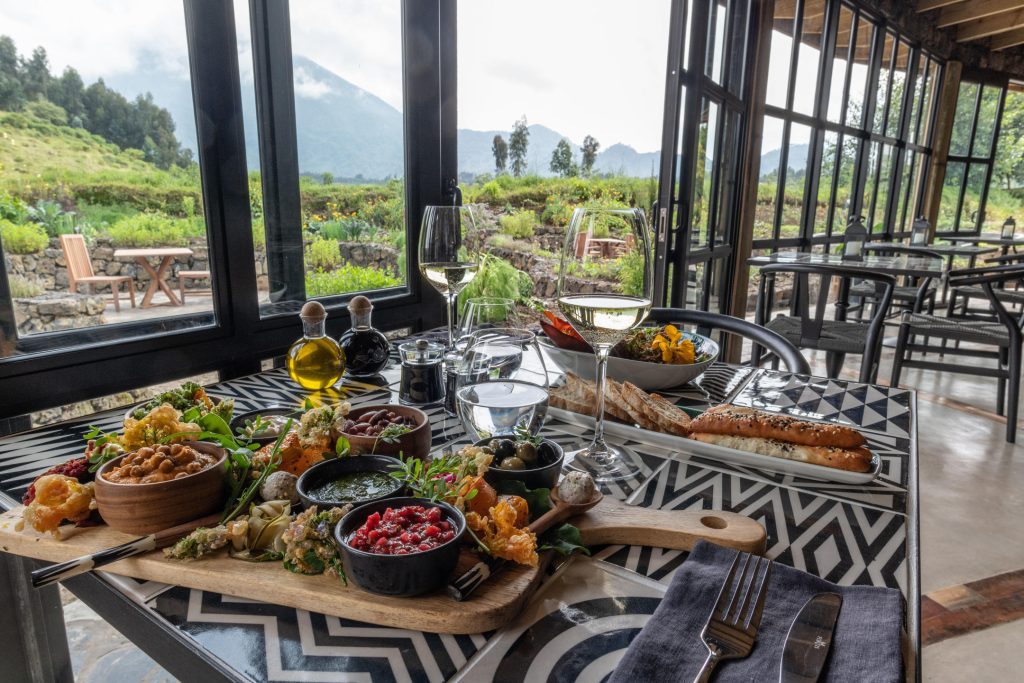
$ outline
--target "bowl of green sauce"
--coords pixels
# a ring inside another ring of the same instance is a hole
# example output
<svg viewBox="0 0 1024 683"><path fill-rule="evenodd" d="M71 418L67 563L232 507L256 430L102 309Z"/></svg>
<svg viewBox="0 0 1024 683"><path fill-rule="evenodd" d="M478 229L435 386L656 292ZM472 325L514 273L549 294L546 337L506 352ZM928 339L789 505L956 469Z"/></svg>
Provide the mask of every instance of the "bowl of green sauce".
<svg viewBox="0 0 1024 683"><path fill-rule="evenodd" d="M304 506L339 507L349 504L359 505L403 495L403 483L390 474L402 465L397 458L375 455L361 455L344 458L325 460L310 468L300 476L297 482L297 492Z"/></svg>

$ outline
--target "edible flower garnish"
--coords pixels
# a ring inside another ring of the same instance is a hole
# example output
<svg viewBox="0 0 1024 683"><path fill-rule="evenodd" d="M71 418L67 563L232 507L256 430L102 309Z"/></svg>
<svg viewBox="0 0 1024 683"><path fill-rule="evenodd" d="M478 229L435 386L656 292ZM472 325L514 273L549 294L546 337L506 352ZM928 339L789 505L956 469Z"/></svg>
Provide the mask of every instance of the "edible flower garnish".
<svg viewBox="0 0 1024 683"><path fill-rule="evenodd" d="M693 342L687 338L673 325L669 324L664 327L654 338L651 344L651 348L660 351L662 362L668 364L691 364L695 362L695 351Z"/></svg>

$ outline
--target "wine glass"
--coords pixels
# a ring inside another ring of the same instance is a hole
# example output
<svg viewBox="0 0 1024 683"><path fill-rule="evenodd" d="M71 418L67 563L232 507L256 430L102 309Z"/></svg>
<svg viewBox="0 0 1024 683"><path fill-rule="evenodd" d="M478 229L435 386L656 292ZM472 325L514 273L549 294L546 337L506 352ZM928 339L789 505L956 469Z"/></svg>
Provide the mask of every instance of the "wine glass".
<svg viewBox="0 0 1024 683"><path fill-rule="evenodd" d="M498 327L520 327L519 319L514 300L510 298L494 297L474 297L465 302L465 306L462 316L457 344L460 348L464 348L469 338L478 331Z"/></svg>
<svg viewBox="0 0 1024 683"><path fill-rule="evenodd" d="M454 348L454 329L457 317L456 300L459 293L476 275L480 265L477 256L471 249L476 230L476 222L471 208L467 206L426 206L421 227L418 253L420 272L429 283L447 299L448 349Z"/></svg>
<svg viewBox="0 0 1024 683"><path fill-rule="evenodd" d="M608 445L604 439L604 395L607 359L611 348L646 318L652 305L651 255L648 228L643 212L639 209L611 209L577 208L573 213L562 252L557 289L557 299L560 311L579 334L594 348L596 357L596 410L594 439L589 446L575 453L571 466L590 473L596 481L616 481L636 475L639 468L618 449ZM627 247L622 259L638 276L626 278L621 293L596 293L592 279L584 276L584 265L591 257L585 244L599 231L621 240Z"/></svg>

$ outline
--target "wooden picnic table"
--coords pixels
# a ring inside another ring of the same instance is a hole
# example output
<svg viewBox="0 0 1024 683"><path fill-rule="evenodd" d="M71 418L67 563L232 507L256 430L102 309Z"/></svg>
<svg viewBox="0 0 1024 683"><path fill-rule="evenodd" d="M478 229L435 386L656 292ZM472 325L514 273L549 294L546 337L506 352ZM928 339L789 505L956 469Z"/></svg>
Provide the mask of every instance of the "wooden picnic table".
<svg viewBox="0 0 1024 683"><path fill-rule="evenodd" d="M598 245L601 251L602 258L613 258L617 256L617 252L627 243L623 240L614 238L591 238L589 241L590 244Z"/></svg>
<svg viewBox="0 0 1024 683"><path fill-rule="evenodd" d="M190 248L176 247L140 248L117 249L114 253L114 258L133 258L148 273L150 280L148 287L140 305L141 308L153 307L152 299L158 290L162 290L169 300L169 304L158 304L163 305L179 306L183 304L166 281L167 272L175 258L192 256L193 252ZM159 265L154 268L149 259L161 258Z"/></svg>

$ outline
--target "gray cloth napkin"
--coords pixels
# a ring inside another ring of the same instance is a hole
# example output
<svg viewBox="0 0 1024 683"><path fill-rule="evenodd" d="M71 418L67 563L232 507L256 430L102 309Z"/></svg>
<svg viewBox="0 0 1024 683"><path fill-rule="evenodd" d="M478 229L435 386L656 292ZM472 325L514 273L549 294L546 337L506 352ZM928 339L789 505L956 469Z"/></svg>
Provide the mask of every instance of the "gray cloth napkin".
<svg viewBox="0 0 1024 683"><path fill-rule="evenodd" d="M715 671L714 681L778 681L784 642L794 619L808 599L820 592L836 592L842 594L843 602L835 629L831 651L820 681L893 683L902 679L901 633L904 612L902 596L898 590L863 586L842 587L776 562L772 569L763 615L754 649L748 658L720 662ZM693 681L708 654L700 635L714 606L736 551L701 541L677 572L661 604L629 648L608 683L638 683L644 681Z"/></svg>

